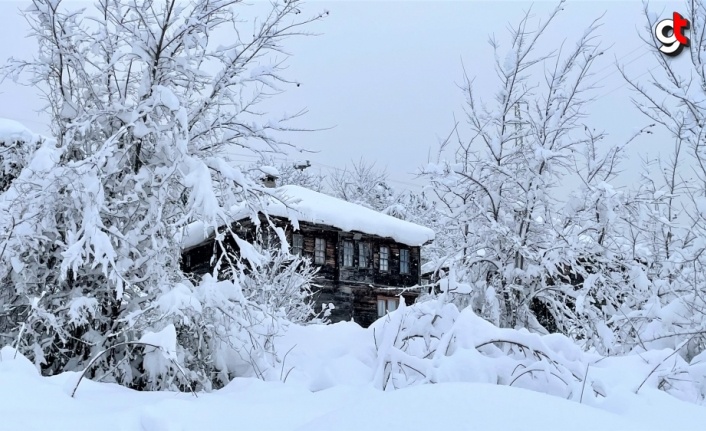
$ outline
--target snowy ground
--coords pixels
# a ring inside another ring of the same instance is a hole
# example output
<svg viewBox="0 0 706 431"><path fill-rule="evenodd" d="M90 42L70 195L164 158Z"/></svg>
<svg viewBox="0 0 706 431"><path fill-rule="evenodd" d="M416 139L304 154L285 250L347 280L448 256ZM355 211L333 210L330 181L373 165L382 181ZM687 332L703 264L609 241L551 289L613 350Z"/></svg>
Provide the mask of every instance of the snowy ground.
<svg viewBox="0 0 706 431"><path fill-rule="evenodd" d="M324 327L293 327L279 343L288 350L293 345L283 368L288 374L286 382L266 382L252 378L237 379L220 391L197 395L163 392L135 392L116 385L83 380L74 399L69 396L78 376L75 372L49 378L41 377L31 363L7 347L3 349L0 365L0 429L15 430L291 430L461 430L470 429L493 430L651 430L700 429L706 421L706 407L684 401L648 385L635 394L634 386L644 378L646 368L629 358L611 358L595 371L602 375L607 397L586 397L590 405L520 388L468 381L421 385L385 392L375 388L371 382L374 374L375 350L371 346L372 331L363 329L352 323L343 323Z"/></svg>

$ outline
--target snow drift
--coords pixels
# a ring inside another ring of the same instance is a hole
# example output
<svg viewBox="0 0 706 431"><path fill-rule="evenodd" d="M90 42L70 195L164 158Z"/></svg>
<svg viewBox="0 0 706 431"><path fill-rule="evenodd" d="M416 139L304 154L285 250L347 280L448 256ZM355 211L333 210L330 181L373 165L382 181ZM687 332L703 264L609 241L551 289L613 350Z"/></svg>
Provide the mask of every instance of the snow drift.
<svg viewBox="0 0 706 431"><path fill-rule="evenodd" d="M668 350L608 358L583 352L562 335L540 336L521 331L500 329L480 319L467 309L460 312L451 304L433 301L400 308L366 330L349 321L331 325L292 325L277 342L280 372L270 381L238 377L222 389L211 393L137 392L115 385L84 380L74 400L69 396L76 383L78 373L67 373L42 379L32 363L7 346L0 353L0 411L6 429L149 430L251 429L263 430L357 430L362 428L388 431L420 429L549 430L653 430L694 428L706 420L703 386L704 367L701 359L688 364Z"/></svg>

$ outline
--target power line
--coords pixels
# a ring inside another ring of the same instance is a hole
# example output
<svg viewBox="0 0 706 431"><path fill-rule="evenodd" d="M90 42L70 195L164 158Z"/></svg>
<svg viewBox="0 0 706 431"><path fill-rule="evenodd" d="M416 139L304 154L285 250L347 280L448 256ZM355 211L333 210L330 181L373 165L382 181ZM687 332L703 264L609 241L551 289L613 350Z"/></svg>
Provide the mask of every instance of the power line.
<svg viewBox="0 0 706 431"><path fill-rule="evenodd" d="M629 84L628 82L625 82L620 85L605 93L595 98L595 99L599 99L603 97L607 96L620 89ZM656 65L644 72L634 77L633 79L636 79L650 73L659 67L660 67L660 65Z"/></svg>
<svg viewBox="0 0 706 431"><path fill-rule="evenodd" d="M628 54L621 56L624 60L625 59L635 54L639 54L637 58L641 58L642 53L640 51L641 48L645 48L643 44L640 44L630 51ZM596 71L595 74L598 74L605 70L615 65L613 64L609 64ZM612 72L607 75L614 73Z"/></svg>
<svg viewBox="0 0 706 431"><path fill-rule="evenodd" d="M596 80L592 86L593 86L604 80L614 74L620 71L617 68L616 69L605 75L599 78L596 78ZM634 59L622 65L624 67L629 65L633 63L638 60L642 59L642 54ZM610 65L605 67L600 70L604 70L608 67L610 67Z"/></svg>

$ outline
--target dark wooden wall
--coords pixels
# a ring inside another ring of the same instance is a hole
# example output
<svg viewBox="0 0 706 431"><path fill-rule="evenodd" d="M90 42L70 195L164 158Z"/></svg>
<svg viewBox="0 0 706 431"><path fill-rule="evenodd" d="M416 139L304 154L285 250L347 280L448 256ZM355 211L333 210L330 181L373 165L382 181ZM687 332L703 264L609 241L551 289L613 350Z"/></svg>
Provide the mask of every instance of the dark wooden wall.
<svg viewBox="0 0 706 431"><path fill-rule="evenodd" d="M418 284L420 271L420 247L412 247L399 244L390 239L386 239L362 234L360 240L354 240L354 233L339 232L339 248L343 251L343 241L347 240L353 242L354 246L353 265L349 267L343 267L343 252L341 251L338 261L340 272L339 281L344 282L353 282L398 287L406 287ZM372 264L365 268L359 268L358 244L368 242L372 248ZM400 273L400 248L409 249L410 255L409 274ZM380 271L380 247L389 247L388 266L388 271Z"/></svg>
<svg viewBox="0 0 706 431"><path fill-rule="evenodd" d="M391 297L399 295L403 288L420 284L421 268L420 247L400 244L391 239L353 232L344 232L329 226L300 222L298 231L294 232L287 220L277 219L275 224L284 227L288 242L291 246L293 233L301 234L303 238L303 256L314 262L315 246L315 238L322 238L326 240L326 259L323 265L313 265L319 268L314 288L317 292L315 298L317 311L321 310L321 304L333 303L335 307L329 318L333 322L353 319L362 326L368 326L377 319L377 296ZM218 253L215 241L212 237L199 245L184 251L182 257L182 269L186 272L200 275L213 271L214 254ZM372 260L366 268L360 268L358 247L361 242L370 243ZM248 240L254 239L254 226L250 223L246 222L235 225L233 229ZM343 257L343 241L353 241L353 266L344 266ZM404 248L410 251L409 274L400 274L400 250ZM387 246L389 250L387 271L380 271L379 252L382 246ZM412 303L416 297L416 292L407 291L405 295L407 305ZM228 246L236 247L231 239ZM268 225L263 219L262 227Z"/></svg>

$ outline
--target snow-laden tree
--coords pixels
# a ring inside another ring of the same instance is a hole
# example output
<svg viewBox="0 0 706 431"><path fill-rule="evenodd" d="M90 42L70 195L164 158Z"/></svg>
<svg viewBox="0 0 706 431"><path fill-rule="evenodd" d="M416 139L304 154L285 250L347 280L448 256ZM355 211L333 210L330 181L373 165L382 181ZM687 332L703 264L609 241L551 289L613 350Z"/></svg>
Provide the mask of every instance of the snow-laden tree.
<svg viewBox="0 0 706 431"><path fill-rule="evenodd" d="M370 163L361 159L349 168L333 171L329 178L328 185L332 196L385 213L389 210L394 212L394 203L397 192L388 183L388 175L385 170L376 168L374 163Z"/></svg>
<svg viewBox="0 0 706 431"><path fill-rule="evenodd" d="M56 143L45 142L2 197L0 276L3 281L2 332L47 373L78 369L99 352L108 349L92 367L92 374L139 387L208 387L235 375L228 358L241 353L234 339L255 345L260 323L246 322L241 318L254 302L244 300L239 279L188 283L179 267L181 232L192 220L201 220L204 230L232 222L229 210L235 206L258 210L267 189L247 177L226 155L234 145L247 152L276 151L286 143L277 138L294 116L267 116L257 110L258 103L290 82L281 74L286 56L282 43L289 37L305 34L305 26L323 16L302 17L299 0L276 1L248 9L237 0L147 0L99 0L88 9L72 10L60 0L34 0L24 13L40 48L31 60L11 60L4 70L5 74L44 91ZM147 362L147 348L130 344L173 323L177 325L178 351L157 377ZM258 315L258 322L273 322L265 306L247 313ZM245 254L256 267L266 263L267 256L254 252ZM246 251L253 250L242 238L234 239ZM187 364L186 373L175 363Z"/></svg>
<svg viewBox="0 0 706 431"><path fill-rule="evenodd" d="M645 247L645 228L639 220L644 203L641 194L617 189L610 184L618 174L618 166L623 157L624 145L618 145L602 149L603 134L589 134L590 138L574 156L575 165L573 177L580 179L580 184L563 204L555 208L559 238L568 245L563 252L568 263L560 275L574 287L564 303L546 302L550 309L552 320L558 315L571 316L572 324L568 333L587 347L593 347L604 353L614 353L622 349L622 344L616 334L626 330L621 318L640 303L653 286L648 278L649 251ZM648 127L635 134L629 142L651 132Z"/></svg>
<svg viewBox="0 0 706 431"><path fill-rule="evenodd" d="M493 322L506 327L523 327L538 331L560 331L582 339L593 337L598 329L590 326L604 318L619 282L605 281L628 273L634 266L620 263L627 258L612 241L617 218L625 202L609 185L619 153L600 146L602 136L583 123L594 88L591 68L602 52L597 39L598 20L591 23L573 44L548 45L544 33L562 8L561 4L544 20L535 24L529 13L510 31L509 46L503 50L497 39L490 40L495 52L495 68L500 85L492 100L479 100L475 82L466 74L462 88L466 96L466 126L458 125L441 147L438 162L429 164L422 170L436 192L453 240L445 258L439 260L438 266L453 267L452 272L459 281L470 286L476 311ZM568 214L564 210L566 203L560 196L566 183L577 184Z"/></svg>
<svg viewBox="0 0 706 431"><path fill-rule="evenodd" d="M704 277L706 260L706 179L706 147L704 143L706 116L704 97L706 93L706 71L703 66L706 61L706 5L699 1L685 3L685 16L691 23L688 35L691 42L677 63L657 50L660 44L654 37L654 29L660 18L645 4L646 23L642 39L653 53L656 67L652 68L648 78L633 78L621 68L622 75L635 93L634 104L645 116L673 138L672 145L663 152L669 157L659 161L651 160L637 192L643 204L637 218L643 226L643 244L649 251L650 276L654 285L650 295L643 298L642 306L625 315L622 324L633 329L621 337L627 345L642 348L683 346L682 354L690 359L706 348L706 281Z"/></svg>

